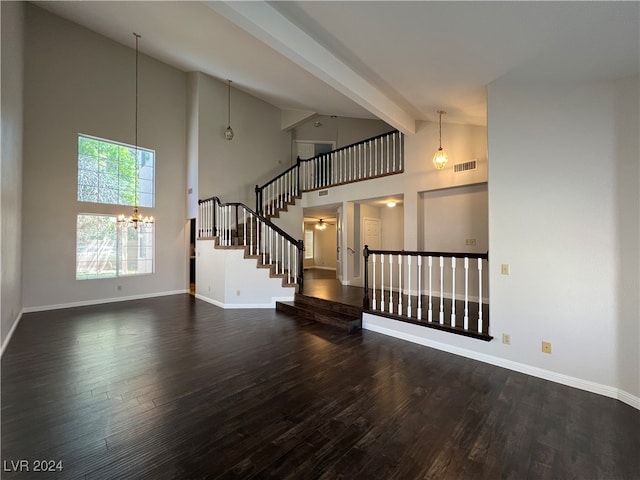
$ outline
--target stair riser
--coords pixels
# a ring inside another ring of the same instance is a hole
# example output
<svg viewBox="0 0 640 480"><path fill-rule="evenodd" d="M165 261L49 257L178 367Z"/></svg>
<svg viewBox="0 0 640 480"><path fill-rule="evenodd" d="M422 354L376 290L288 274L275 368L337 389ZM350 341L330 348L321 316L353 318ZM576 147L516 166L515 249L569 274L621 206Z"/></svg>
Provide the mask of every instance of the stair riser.
<svg viewBox="0 0 640 480"><path fill-rule="evenodd" d="M310 308L317 307L329 310L343 315L360 317L362 312L362 308L351 305L343 304L314 297L305 296L304 294L295 294L295 304L308 305Z"/></svg>
<svg viewBox="0 0 640 480"><path fill-rule="evenodd" d="M356 319L340 321L325 315L307 309L276 302L276 310L281 312L322 323L328 325L350 332L357 330L361 328L361 320Z"/></svg>

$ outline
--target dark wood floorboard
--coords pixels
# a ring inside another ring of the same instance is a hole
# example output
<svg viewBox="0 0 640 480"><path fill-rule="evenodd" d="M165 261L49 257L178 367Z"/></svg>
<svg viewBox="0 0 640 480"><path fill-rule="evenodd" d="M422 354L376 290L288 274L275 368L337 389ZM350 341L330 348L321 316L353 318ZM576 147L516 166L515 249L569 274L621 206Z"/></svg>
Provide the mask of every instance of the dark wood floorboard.
<svg viewBox="0 0 640 480"><path fill-rule="evenodd" d="M640 413L621 402L367 331L350 334L270 310L222 310L186 294L144 300L25 314L1 360L1 429L2 479L316 479L640 479ZM34 473L35 460L62 461L63 472ZM30 471L16 471L19 460L27 460Z"/></svg>
<svg viewBox="0 0 640 480"><path fill-rule="evenodd" d="M428 322L429 299L428 295L421 295L421 318L418 320L418 301L417 296L411 296L411 315L408 314L409 296L405 294L402 295L402 315L398 315L399 301L399 293L393 291L391 305L389 305L389 292L385 291L383 296L380 290L376 290L376 302L373 301L373 291L369 288L370 311L398 320L424 326L439 328L439 320L440 298L435 296L431 297L432 313L432 322ZM317 269L306 269L304 273L304 295L360 307L363 307L363 288L354 286L342 285L336 277L336 272L331 270ZM469 301L468 306L468 313L469 321L467 331L481 335L486 339L490 339L489 318L489 304L482 304L483 315L482 330L478 332L478 315L479 307L478 303ZM456 328L451 328L452 299L443 298L444 328L448 330L463 334L464 316L464 302L456 299Z"/></svg>

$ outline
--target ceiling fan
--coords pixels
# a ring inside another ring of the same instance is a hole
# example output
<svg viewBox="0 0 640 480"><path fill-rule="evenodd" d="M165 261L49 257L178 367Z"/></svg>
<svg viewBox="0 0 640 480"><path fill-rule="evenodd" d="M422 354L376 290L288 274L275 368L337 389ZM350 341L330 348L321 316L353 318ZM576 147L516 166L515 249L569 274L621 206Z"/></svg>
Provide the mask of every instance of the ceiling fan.
<svg viewBox="0 0 640 480"><path fill-rule="evenodd" d="M319 218L305 217L305 221L308 222L316 222L314 227L318 230L325 230L327 227L327 225L335 225L335 220L334 218L330 218L325 220L324 218Z"/></svg>

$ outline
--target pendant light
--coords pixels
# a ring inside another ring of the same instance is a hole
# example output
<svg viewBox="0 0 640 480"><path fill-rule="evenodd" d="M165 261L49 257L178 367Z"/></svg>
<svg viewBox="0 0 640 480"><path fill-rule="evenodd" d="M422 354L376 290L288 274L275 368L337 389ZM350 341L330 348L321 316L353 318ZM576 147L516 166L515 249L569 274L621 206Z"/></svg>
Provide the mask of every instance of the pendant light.
<svg viewBox="0 0 640 480"><path fill-rule="evenodd" d="M442 143L441 139L442 135L442 128L441 123L442 115L447 113L441 109L436 112L439 114L439 148L435 154L433 158L433 162L437 170L438 169L443 169L448 161L448 156L446 152L442 147Z"/></svg>
<svg viewBox="0 0 640 480"><path fill-rule="evenodd" d="M228 80L228 125L224 133L225 139L229 141L233 140L234 134L232 127L231 129L230 122L230 96L231 80Z"/></svg>
<svg viewBox="0 0 640 480"><path fill-rule="evenodd" d="M135 142L134 179L134 207L132 215L128 215L120 214L117 219L118 223L127 227L132 225L134 229L137 229L139 225L145 225L152 224L154 221L153 217L143 216L139 213L138 204L138 195L137 191L139 171L138 164L139 151L138 148L138 59L139 55L138 42L142 35L136 34L134 31L135 41L135 125Z"/></svg>
<svg viewBox="0 0 640 480"><path fill-rule="evenodd" d="M318 223L315 226L316 229L321 231L326 229L328 224L324 223L323 219L320 219Z"/></svg>

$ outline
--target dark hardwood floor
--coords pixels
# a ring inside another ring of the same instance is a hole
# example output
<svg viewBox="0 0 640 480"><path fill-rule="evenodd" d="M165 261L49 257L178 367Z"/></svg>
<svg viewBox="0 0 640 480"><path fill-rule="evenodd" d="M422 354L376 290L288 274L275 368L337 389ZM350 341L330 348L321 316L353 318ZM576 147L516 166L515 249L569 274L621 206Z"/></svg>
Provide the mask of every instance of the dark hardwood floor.
<svg viewBox="0 0 640 480"><path fill-rule="evenodd" d="M367 331L350 334L267 310L222 310L187 294L47 312L25 314L2 359L2 479L207 479L212 478L435 479L640 479L640 411L614 400ZM32 471L38 460L62 461L63 471L47 474ZM19 464L31 470L17 472Z"/></svg>

